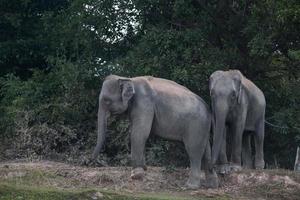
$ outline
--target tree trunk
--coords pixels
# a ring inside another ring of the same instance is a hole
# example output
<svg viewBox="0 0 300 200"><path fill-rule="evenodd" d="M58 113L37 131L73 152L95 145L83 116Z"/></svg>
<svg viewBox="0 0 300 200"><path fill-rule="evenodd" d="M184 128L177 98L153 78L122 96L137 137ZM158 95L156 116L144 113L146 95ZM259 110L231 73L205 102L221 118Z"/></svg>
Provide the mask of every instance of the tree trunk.
<svg viewBox="0 0 300 200"><path fill-rule="evenodd" d="M300 172L300 147L297 147L296 159L295 160L294 171L296 171Z"/></svg>

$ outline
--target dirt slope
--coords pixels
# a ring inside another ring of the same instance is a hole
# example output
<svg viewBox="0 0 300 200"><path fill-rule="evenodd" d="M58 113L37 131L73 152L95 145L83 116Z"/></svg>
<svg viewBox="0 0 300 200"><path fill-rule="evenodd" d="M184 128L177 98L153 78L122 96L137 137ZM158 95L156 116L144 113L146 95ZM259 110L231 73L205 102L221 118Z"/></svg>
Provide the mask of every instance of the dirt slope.
<svg viewBox="0 0 300 200"><path fill-rule="evenodd" d="M210 189L202 188L198 190L184 190L183 187L188 175L188 169L179 169L169 170L159 167L148 167L144 180L132 180L130 177L130 167L86 167L70 165L63 163L49 161L19 162L6 162L0 163L0 183L11 184L18 186L27 185L25 186L54 188L61 189L74 189L95 188L104 191L112 191L135 195L136 194L145 194L150 197L161 194L170 199L178 198L191 199L200 199L204 198L221 199L300 199L300 173L284 170L245 170L239 173L235 173L221 177L221 187L217 189Z"/></svg>

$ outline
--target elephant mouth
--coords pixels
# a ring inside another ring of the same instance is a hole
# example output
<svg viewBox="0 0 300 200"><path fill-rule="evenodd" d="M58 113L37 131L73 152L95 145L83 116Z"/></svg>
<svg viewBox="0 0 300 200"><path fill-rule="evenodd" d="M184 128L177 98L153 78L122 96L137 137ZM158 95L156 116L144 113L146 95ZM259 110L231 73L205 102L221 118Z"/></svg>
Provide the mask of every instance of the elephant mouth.
<svg viewBox="0 0 300 200"><path fill-rule="evenodd" d="M110 111L112 115L115 115L119 113L116 111Z"/></svg>
<svg viewBox="0 0 300 200"><path fill-rule="evenodd" d="M116 110L112 110L110 111L112 115L117 115L123 113L120 111Z"/></svg>

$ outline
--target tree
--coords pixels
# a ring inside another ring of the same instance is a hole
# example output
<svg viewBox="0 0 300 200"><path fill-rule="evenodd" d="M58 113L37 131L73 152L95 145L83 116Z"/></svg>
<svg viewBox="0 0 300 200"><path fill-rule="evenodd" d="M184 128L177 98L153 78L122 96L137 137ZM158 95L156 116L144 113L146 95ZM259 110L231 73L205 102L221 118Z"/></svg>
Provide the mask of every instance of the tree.
<svg viewBox="0 0 300 200"><path fill-rule="evenodd" d="M48 47L48 42L45 37L44 26L42 19L46 12L53 12L57 13L69 5L67 0L42 1L30 0L14 0L10 1L0 0L0 11L1 15L0 22L0 76L9 72L15 72L22 76L27 77L29 73L28 68L47 68L46 58L50 50Z"/></svg>
<svg viewBox="0 0 300 200"><path fill-rule="evenodd" d="M98 1L89 0L55 1L14 0L9 2L2 0L0 6L1 17L0 22L0 77L12 71L16 75L6 75L0 82L0 111L5 114L0 116L1 132L7 135L13 134L15 130L9 128L15 121L10 116L12 110L17 111L33 109L39 120L31 120L29 128L39 126L45 118L47 127L58 132L58 141L78 141L80 148L91 142L87 139L92 133L83 133L82 127L92 131L94 127L90 124L86 128L85 121L95 121L96 100L103 77L111 73L127 76L150 75L171 79L186 86L209 102L208 79L209 75L216 70L233 68L241 70L243 74L254 82L264 91L267 101L267 121L277 126L266 126L266 137L265 150L267 163L274 166L274 155L281 166L291 167L294 159L290 151L295 151L300 141L299 123L300 115L299 71L300 57L300 5L298 1L240 0L177 0L165 1L161 0L141 1L110 0ZM112 129L120 130L120 133L114 133L118 144L108 144L107 155L112 159L118 150L124 153L115 160L125 160L128 146L117 145L127 139L121 133L128 132L128 124L118 123L113 119L111 123ZM160 145L149 146L153 161L162 161L167 149L172 147L172 143L159 141ZM62 120L75 137L66 139L62 137L71 132L59 132ZM175 154L185 157L181 150ZM85 94L95 101L85 99ZM54 103L59 102L58 106L49 106ZM54 147L55 151L66 151ZM80 139L79 135L84 135L84 140ZM88 114L82 110L90 110ZM59 113L60 110L69 113ZM60 89L56 93L55 87ZM72 116L70 121L67 116ZM72 86L78 86L79 90ZM56 119L62 119L59 123ZM113 140L113 136L107 140Z"/></svg>

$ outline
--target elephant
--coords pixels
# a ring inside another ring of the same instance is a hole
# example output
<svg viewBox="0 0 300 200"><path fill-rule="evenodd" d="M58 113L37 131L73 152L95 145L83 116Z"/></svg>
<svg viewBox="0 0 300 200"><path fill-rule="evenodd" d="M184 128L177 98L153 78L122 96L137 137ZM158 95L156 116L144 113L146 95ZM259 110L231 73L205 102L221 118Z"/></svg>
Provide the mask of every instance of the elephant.
<svg viewBox="0 0 300 200"><path fill-rule="evenodd" d="M200 174L202 159L204 164L207 187L218 187L218 178L215 171L210 167L211 161L211 149L209 140L211 125L211 113L209 107L200 97L189 90L185 87L180 85L175 82L165 79L148 76L143 76L131 78L122 77L115 75L109 75L104 80L99 97L98 120L98 129L97 144L92 155L92 159L96 159L104 143L108 116L112 114L120 114L126 112L128 113L131 125L130 141L131 143L131 158L133 170L131 172L131 178L136 179L143 178L144 170L146 170L144 154L145 145L146 141L150 134L154 134L167 139L182 141L184 145L190 160L191 171L185 186L190 189L200 188Z"/></svg>
<svg viewBox="0 0 300 200"><path fill-rule="evenodd" d="M233 137L229 133L229 138L227 138L228 127L227 129L225 125L223 138L220 151L219 156L217 161L216 172L223 175L228 174L233 171L238 171L242 168L236 165L230 165L228 161L227 154L231 152L232 148ZM250 131L246 131L243 133L242 146L242 161L243 167L249 169L253 169L253 162L251 144L251 140L252 134ZM225 147L229 146L229 148L228 149Z"/></svg>
<svg viewBox="0 0 300 200"><path fill-rule="evenodd" d="M228 133L231 140L231 164L230 169L236 171L241 170L241 155L243 155L243 166L250 168L253 164L251 156L251 135L254 135L255 149L254 167L257 169L263 169L265 164L264 159L263 145L264 141L264 126L266 102L263 92L252 82L248 79L238 70L232 70L224 71L218 70L211 74L209 81L209 87L211 99L213 124L213 130L212 161L212 166L216 166L217 158L223 164L227 162L226 151L226 133ZM243 139L243 134L246 130L247 132Z"/></svg>

